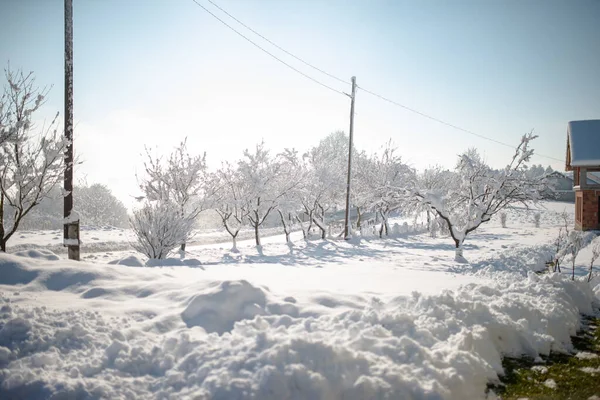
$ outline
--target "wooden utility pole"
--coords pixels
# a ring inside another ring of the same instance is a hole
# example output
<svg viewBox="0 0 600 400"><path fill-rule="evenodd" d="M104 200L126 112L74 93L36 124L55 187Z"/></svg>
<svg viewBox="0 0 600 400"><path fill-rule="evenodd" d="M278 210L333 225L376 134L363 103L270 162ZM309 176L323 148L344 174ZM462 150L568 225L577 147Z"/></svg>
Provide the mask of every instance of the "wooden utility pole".
<svg viewBox="0 0 600 400"><path fill-rule="evenodd" d="M65 87L64 100L65 104L64 115L64 134L67 144L65 154L64 193L64 246L68 246L68 258L72 260L80 260L79 232L79 218L73 211L73 170L74 162L73 139L73 23L72 0L65 0L64 16L65 22Z"/></svg>
<svg viewBox="0 0 600 400"><path fill-rule="evenodd" d="M350 235L351 231L350 228L349 215L350 201L351 179L352 156L353 144L354 111L356 88L356 77L353 76L351 79L352 87L352 91L350 96L351 100L350 117L349 140L348 166L347 171L347 186L346 201L345 218L344 239L346 240L350 239Z"/></svg>

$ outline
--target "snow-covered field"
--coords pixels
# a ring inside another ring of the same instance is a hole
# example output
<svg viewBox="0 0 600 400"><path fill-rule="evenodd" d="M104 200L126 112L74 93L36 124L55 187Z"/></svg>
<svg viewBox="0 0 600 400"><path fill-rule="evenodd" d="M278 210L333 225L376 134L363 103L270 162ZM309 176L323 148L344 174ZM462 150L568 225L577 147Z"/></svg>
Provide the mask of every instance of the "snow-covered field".
<svg viewBox="0 0 600 400"><path fill-rule="evenodd" d="M171 260L172 267L134 267L146 261L127 247L130 231L111 229L83 230L83 242L91 244L81 263L67 261L48 251L61 244L58 232L22 232L10 245L19 252L0 256L0 398L54 398L259 399L485 399L486 383L498 381L502 356L536 355L571 349L570 336L578 330L580 313L592 313L593 287L582 281L571 282L566 276L532 273L543 268L550 255L550 245L562 221L557 213L566 209L572 216L573 204L547 203L542 211L541 228L534 228L533 211L511 210L506 229L494 220L467 237L464 254L470 264L455 264L452 242L447 238L432 238L425 234L405 234L383 240L372 238L347 242L334 240L304 242L296 233L292 249L284 243L283 235L264 237L262 254L257 251L251 240L238 242L239 253L229 252L230 243L217 243L213 233L197 237L209 245L191 244L186 260ZM586 248L579 257L580 275L584 275L589 252Z"/></svg>

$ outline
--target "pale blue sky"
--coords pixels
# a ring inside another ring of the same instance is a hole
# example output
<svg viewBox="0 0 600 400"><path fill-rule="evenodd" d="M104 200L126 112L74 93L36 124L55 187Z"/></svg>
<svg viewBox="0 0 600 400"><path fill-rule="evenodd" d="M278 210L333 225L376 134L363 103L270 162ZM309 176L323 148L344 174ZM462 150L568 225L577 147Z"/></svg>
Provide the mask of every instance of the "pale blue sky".
<svg viewBox="0 0 600 400"><path fill-rule="evenodd" d="M533 129L541 136L533 145L542 154L564 159L567 121L600 118L600 1L439 1L371 1L213 0L228 11L281 46L325 70L348 80L355 74L359 85L416 109L478 133L516 145L523 133ZM206 151L210 163L216 167L222 159L233 161L247 148L263 139L276 151L288 146L306 150L333 130L348 130L349 99L319 86L281 65L220 24L190 0L74 0L74 24L76 150L84 163L77 172L89 181L106 183L128 204L128 195L136 193L135 173L144 144L157 147L164 153L187 135L194 151ZM501 166L510 158L510 149L455 130L406 111L359 91L356 102L355 144L371 152L392 137L406 160L419 169L432 163L452 167L458 153L471 146L478 147L492 165ZM43 111L46 116L63 109L63 0L0 0L0 62L35 71L39 84L55 85ZM348 92L350 88L301 65L244 30L252 38L297 67L333 87ZM533 162L563 168L561 162L536 157ZM228 19L205 0L197 0L224 18Z"/></svg>

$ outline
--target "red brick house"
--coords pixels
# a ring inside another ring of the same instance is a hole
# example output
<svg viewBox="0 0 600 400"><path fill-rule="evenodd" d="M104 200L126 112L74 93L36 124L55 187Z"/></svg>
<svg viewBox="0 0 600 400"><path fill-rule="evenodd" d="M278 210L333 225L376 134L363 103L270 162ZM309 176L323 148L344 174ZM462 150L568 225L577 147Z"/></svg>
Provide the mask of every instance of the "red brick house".
<svg viewBox="0 0 600 400"><path fill-rule="evenodd" d="M600 229L600 184L593 183L588 178L588 172L600 171L600 120L585 120L581 121L572 121L568 123L567 138L566 171L573 171L573 181L575 193L575 230L595 230Z"/></svg>

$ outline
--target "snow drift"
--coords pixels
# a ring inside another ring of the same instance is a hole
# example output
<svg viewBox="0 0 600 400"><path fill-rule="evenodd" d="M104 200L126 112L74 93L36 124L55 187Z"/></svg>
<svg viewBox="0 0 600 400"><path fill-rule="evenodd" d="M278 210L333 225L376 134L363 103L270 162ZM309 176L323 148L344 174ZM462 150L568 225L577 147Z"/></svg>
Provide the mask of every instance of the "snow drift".
<svg viewBox="0 0 600 400"><path fill-rule="evenodd" d="M590 313L594 294L587 283L573 282L560 275L516 275L506 272L487 284L475 283L436 295L415 294L383 300L372 295L364 304L349 296L338 295L335 300L344 307L326 307L322 295L300 300L290 296L280 298L264 287L242 280L190 281L191 270L196 278L206 271L185 267L151 269L108 265L81 264L0 254L0 299L0 397L41 398L58 397L89 398L115 398L310 399L472 399L483 398L486 384L502 374L501 355L535 355L572 349L570 338L578 329L580 313ZM42 296L49 291L70 301L70 307L48 307L23 300L28 296Z"/></svg>

